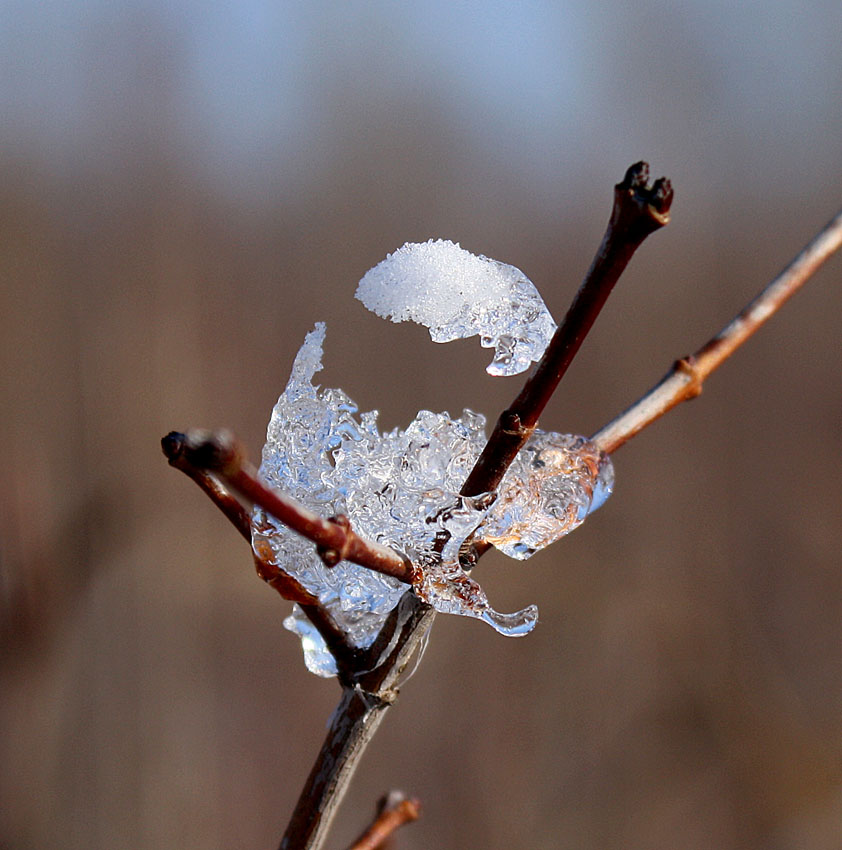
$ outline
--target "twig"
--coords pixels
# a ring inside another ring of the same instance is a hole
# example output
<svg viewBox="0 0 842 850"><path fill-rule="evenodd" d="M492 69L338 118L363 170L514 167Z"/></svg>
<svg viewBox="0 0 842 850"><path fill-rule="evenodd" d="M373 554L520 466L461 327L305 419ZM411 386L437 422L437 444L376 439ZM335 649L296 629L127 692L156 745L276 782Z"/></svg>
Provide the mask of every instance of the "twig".
<svg viewBox="0 0 842 850"><path fill-rule="evenodd" d="M602 243L571 306L538 365L511 406L502 413L489 440L462 488L462 495L475 495L496 489L510 465L535 428L543 410L569 366L618 279L636 250L647 236L668 223L673 191L669 180L661 178L648 188L649 166L640 161L629 168L622 182L616 185L612 212Z"/></svg>
<svg viewBox="0 0 842 850"><path fill-rule="evenodd" d="M258 575L285 599L297 603L324 639L327 646L336 659L340 681L347 682L357 668L361 653L356 647L349 643L343 630L338 627L328 611L322 605L320 600L291 575L251 550ZM171 466L187 474L226 516L251 546L251 524L249 515L237 499L230 493L210 474L192 463L188 452L186 435L176 432L172 432L162 439L162 448Z"/></svg>
<svg viewBox="0 0 842 850"><path fill-rule="evenodd" d="M298 802L282 842L282 847L300 849L321 846L362 754L396 695L400 679L430 627L436 612L408 591L388 618L377 639L366 652L351 645L321 603L294 578L255 554L258 573L284 596L297 602L322 636L336 659L343 696L330 722L329 731ZM251 534L248 513L213 476L218 475L232 488L296 530L310 531L314 515L264 486L230 437L192 430L187 434L172 432L162 439L162 448L171 465L190 476L250 542ZM330 523L316 516L316 533L327 529L330 539L314 538L328 548L321 556L332 559L331 546L344 558L351 532L347 525ZM367 542L353 535L361 546ZM384 548L371 544L375 551ZM302 515L306 523L298 523Z"/></svg>
<svg viewBox="0 0 842 850"><path fill-rule="evenodd" d="M663 178L647 189L648 168L641 162L628 170L624 181L615 187L615 202L606 235L581 288L541 362L511 407L502 414L492 435L462 490L464 496L494 490L530 433L619 276L645 237L668 222L672 192L669 182ZM348 657L342 674L343 696L330 722L328 734L299 799L281 845L282 850L315 850L321 846L362 754L395 696L400 679L436 613L408 591L388 619L370 650ZM329 522L265 487L232 441L193 432L186 438L177 434L187 467L171 462L191 476L226 514L245 537L250 538L248 515L215 477L249 501L316 542L325 561L344 558L410 582L413 569L395 553L357 537L343 520ZM612 451L679 402L698 394L705 378L764 322L842 244L842 214L838 215L781 276L718 336L691 358L684 358L655 389L592 438L603 450ZM276 567L258 559L258 570ZM378 846L357 843L355 850Z"/></svg>
<svg viewBox="0 0 842 850"><path fill-rule="evenodd" d="M414 798L407 798L401 791L393 791L379 800L375 820L348 850L378 850L389 837L399 828L405 824L417 820L420 815L420 801Z"/></svg>
<svg viewBox="0 0 842 850"><path fill-rule="evenodd" d="M680 359L660 382L624 412L590 438L604 451L612 453L638 433L680 403L698 396L707 377L779 310L782 305L800 289L831 255L842 246L842 212L840 212L815 236L784 270L717 335L710 340L693 355Z"/></svg>
<svg viewBox="0 0 842 850"><path fill-rule="evenodd" d="M274 490L263 483L254 467L245 459L242 447L226 432L210 432L192 428L185 434L173 433L164 439L177 443L185 461L194 468L211 472L250 503L257 505L288 527L316 543L323 561L329 566L333 566L343 559L411 584L413 576L413 566L391 549L356 535L346 517L324 518L304 507L289 497Z"/></svg>
<svg viewBox="0 0 842 850"><path fill-rule="evenodd" d="M331 719L327 735L302 791L292 817L280 845L280 850L300 850L311 847L320 847L329 830L332 820L359 762L359 758L376 731L389 704L359 690L346 687Z"/></svg>
<svg viewBox="0 0 842 850"><path fill-rule="evenodd" d="M171 432L161 439L162 450L170 465L184 473L194 481L211 500L225 515L251 546L251 523L248 514L239 501L205 470L200 469L190 462L185 451L185 435L178 432Z"/></svg>
<svg viewBox="0 0 842 850"><path fill-rule="evenodd" d="M373 670L361 673L355 686L344 686L342 698L331 719L328 733L297 802L291 819L280 845L281 850L315 850L322 846L336 812L347 790L361 757L375 733L386 711L396 699L400 680L428 630L435 615L434 610L420 601L412 592L403 595L388 624L394 635L382 663Z"/></svg>

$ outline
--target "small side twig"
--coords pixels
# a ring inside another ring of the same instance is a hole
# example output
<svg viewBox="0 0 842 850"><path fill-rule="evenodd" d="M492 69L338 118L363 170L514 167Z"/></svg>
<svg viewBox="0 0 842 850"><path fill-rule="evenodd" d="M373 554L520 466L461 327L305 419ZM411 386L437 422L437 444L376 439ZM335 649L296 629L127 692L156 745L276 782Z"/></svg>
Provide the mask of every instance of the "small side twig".
<svg viewBox="0 0 842 850"><path fill-rule="evenodd" d="M171 432L161 439L162 449L170 465L190 477L211 500L225 515L247 542L251 545L251 522L247 512L239 501L205 470L197 467L189 460L185 451L186 436L178 432Z"/></svg>
<svg viewBox="0 0 842 850"><path fill-rule="evenodd" d="M511 406L502 413L489 440L462 488L462 495L470 496L497 489L506 471L537 425L540 416L601 310L614 286L636 250L648 236L668 223L673 191L669 180L661 178L648 188L649 165L640 161L629 168L622 182L615 186L612 213L602 242L575 298L540 362Z"/></svg>
<svg viewBox="0 0 842 850"><path fill-rule="evenodd" d="M590 438L604 451L612 453L638 433L681 402L694 398L702 392L703 381L783 306L812 276L830 256L842 246L842 212L840 212L811 240L785 269L718 334L711 339L693 355L680 359L660 382L630 407Z"/></svg>
<svg viewBox="0 0 842 850"><path fill-rule="evenodd" d="M198 429L192 429L185 434L173 433L163 439L176 447L186 463L192 468L213 473L228 487L250 503L257 505L288 527L316 543L323 561L331 567L343 559L411 584L414 572L412 565L394 551L375 542L364 539L355 533L345 517L326 519L309 510L289 497L267 486L260 478L256 470L245 458L244 451L238 442L227 432L211 432Z"/></svg>
<svg viewBox="0 0 842 850"><path fill-rule="evenodd" d="M420 815L420 801L415 798L409 798L400 791L394 790L379 800L375 817L372 823L348 850L378 850L389 837L399 828L407 823L417 820Z"/></svg>
<svg viewBox="0 0 842 850"><path fill-rule="evenodd" d="M336 659L341 681L347 681L355 671L361 652L348 641L344 631L337 626L330 614L317 597L309 591L294 577L276 565L261 557L252 550L253 557L258 575L285 599L297 603L322 636L327 646ZM162 439L162 449L170 464L190 477L226 516L249 544L251 549L251 523L248 513L242 505L221 483L205 470L194 465L187 450L188 442L186 435L178 432L171 432Z"/></svg>

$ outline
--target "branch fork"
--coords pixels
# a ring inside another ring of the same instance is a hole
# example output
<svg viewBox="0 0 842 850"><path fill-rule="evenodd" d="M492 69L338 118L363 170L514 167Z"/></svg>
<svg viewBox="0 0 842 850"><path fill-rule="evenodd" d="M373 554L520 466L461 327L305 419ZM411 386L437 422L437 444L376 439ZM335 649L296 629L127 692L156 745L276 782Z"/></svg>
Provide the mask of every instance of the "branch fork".
<svg viewBox="0 0 842 850"><path fill-rule="evenodd" d="M342 701L334 714L327 737L304 788L280 847L284 850L312 850L321 846L330 822L360 756L390 701L384 697L394 694L403 671L432 622L434 611L409 592L387 621L371 648L364 655L353 649L320 604L301 605L335 655L344 691ZM539 416L632 255L647 236L667 223L673 194L668 180L662 178L648 188L648 165L637 162L615 188L613 209L605 237L577 296L539 364L512 406L501 415L494 432L460 492L465 497L496 491L508 467L536 427ZM173 431L161 443L170 463L188 474L207 493L247 539L251 539L249 516L233 496L231 490L249 503L259 505L272 516L315 542L323 561L329 565L343 558L412 583L414 567L396 553L356 536L346 518L323 519L265 485L245 458L242 448L227 432L191 431L184 435ZM256 556L258 572L284 595L298 592L300 584L267 559ZM475 552L466 558L473 564L478 556Z"/></svg>

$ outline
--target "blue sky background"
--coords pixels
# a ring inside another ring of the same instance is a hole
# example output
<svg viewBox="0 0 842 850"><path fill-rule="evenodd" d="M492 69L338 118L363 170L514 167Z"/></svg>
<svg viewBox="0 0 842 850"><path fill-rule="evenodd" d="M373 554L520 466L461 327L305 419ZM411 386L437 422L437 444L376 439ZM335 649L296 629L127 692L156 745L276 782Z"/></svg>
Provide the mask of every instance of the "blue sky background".
<svg viewBox="0 0 842 850"><path fill-rule="evenodd" d="M842 79L842 7L836 2L744 2L524 3L264 2L4 2L0 8L0 105L4 117L0 139L69 166L118 153L128 133L176 150L235 192L292 189L300 178L317 173L330 153L369 128L422 104L469 141L479 157L521 176L537 192L553 192L555 178L566 164L581 168L601 157L627 159L629 149L708 169L711 159L747 162L766 172L768 168L816 174L816 163L838 158Z"/></svg>

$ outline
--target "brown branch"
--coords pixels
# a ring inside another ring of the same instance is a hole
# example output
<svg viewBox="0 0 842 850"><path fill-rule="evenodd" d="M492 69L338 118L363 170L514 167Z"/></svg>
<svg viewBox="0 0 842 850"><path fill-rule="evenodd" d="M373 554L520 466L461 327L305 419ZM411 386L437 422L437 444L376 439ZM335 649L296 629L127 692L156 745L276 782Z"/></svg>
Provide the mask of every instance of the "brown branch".
<svg viewBox="0 0 842 850"><path fill-rule="evenodd" d="M475 495L496 489L510 465L535 428L543 410L569 366L618 279L636 250L647 236L668 223L673 191L667 178L658 179L650 189L647 185L649 170L647 163L640 162L629 168L622 182L615 186L613 209L602 243L571 306L538 365L511 406L502 413L489 440L462 488L462 495Z"/></svg>
<svg viewBox="0 0 842 850"><path fill-rule="evenodd" d="M199 468L189 461L185 451L185 435L174 431L166 435L161 441L162 449L170 465L190 477L211 500L225 515L247 542L251 545L251 522L247 512L239 501L205 470Z"/></svg>
<svg viewBox="0 0 842 850"><path fill-rule="evenodd" d="M255 468L245 458L243 449L229 433L223 431L211 432L192 428L184 436L175 432L164 439L176 444L180 439L179 450L187 463L194 468L210 472L222 480L224 484L247 501L260 507L288 527L317 544L319 554L327 566L333 566L343 559L411 584L414 570L411 564L391 549L361 537L354 532L346 517L324 518L306 508L287 496L267 486L260 478Z"/></svg>
<svg viewBox="0 0 842 850"><path fill-rule="evenodd" d="M415 798L408 798L400 791L393 790L378 802L375 818L371 824L361 836L351 846L348 850L378 850L389 837L399 828L405 824L417 820L420 815L420 801Z"/></svg>
<svg viewBox="0 0 842 850"><path fill-rule="evenodd" d="M611 453L674 407L682 402L698 396L707 377L768 320L805 284L830 256L842 246L842 212L840 212L815 236L784 270L717 335L710 340L693 355L680 359L660 382L628 409L599 431L591 438L602 450Z"/></svg>
<svg viewBox="0 0 842 850"><path fill-rule="evenodd" d="M331 719L328 734L299 799L280 846L297 850L320 847L362 754L396 695L400 679L432 623L436 613L410 591L404 595L370 648L364 652L351 645L319 601L292 576L255 554L258 574L285 597L297 602L322 636L336 660L344 695ZM172 465L190 476L249 541L251 537L249 516L242 506L214 476L219 476L230 488L319 544L323 559L336 563L339 559L355 557L370 550L375 566L381 566L380 556L385 552L395 573L405 563L393 552L356 536L345 521L327 522L265 486L251 466L244 461L242 450L226 435L192 431L185 435L174 431L162 439L162 449Z"/></svg>
<svg viewBox="0 0 842 850"><path fill-rule="evenodd" d="M285 599L297 603L324 639L326 645L336 659L341 682L348 681L355 670L362 653L348 641L344 631L336 623L317 597L309 591L295 578L276 565L252 551L257 574ZM172 432L162 439L162 449L170 464L190 477L226 516L251 546L251 522L247 512L237 499L208 472L195 466L190 459L186 436L178 432Z"/></svg>
<svg viewBox="0 0 842 850"><path fill-rule="evenodd" d="M315 850L322 847L334 816L346 792L361 757L375 733L386 711L396 699L400 681L435 617L435 611L410 592L406 592L390 616L388 626L394 637L382 654L384 660L374 670L361 672L353 686L345 685L341 701L332 715L327 735L300 795L280 846L281 850Z"/></svg>
<svg viewBox="0 0 842 850"><path fill-rule="evenodd" d="M628 170L625 180L615 188L615 204L606 234L580 291L541 362L511 407L504 411L486 447L463 487L463 496L494 490L531 431L623 269L647 235L667 223L672 194L670 183L663 178L647 189L647 168L641 163ZM396 695L401 677L436 614L412 593L407 591L366 654L356 656L344 679L342 700L331 718L328 734L300 796L281 845L282 850L314 850L321 847L335 813L364 750ZM764 294L693 358L685 359L663 383L593 438L604 450L612 451L680 400L697 394L705 377L784 302L839 245L842 235L842 214L796 259L794 274L803 276L798 284L790 282L774 295ZM343 520L328 522L265 487L232 442L191 433L188 460L199 468L211 471L232 489L317 543L325 560L346 558L375 569L385 565L388 572L410 582L412 569L394 553L356 537ZM218 490L202 478L193 477L237 526L238 510L229 505L225 488ZM673 402L663 405L658 390L675 376L680 390L671 390ZM356 845L356 850L376 845Z"/></svg>

